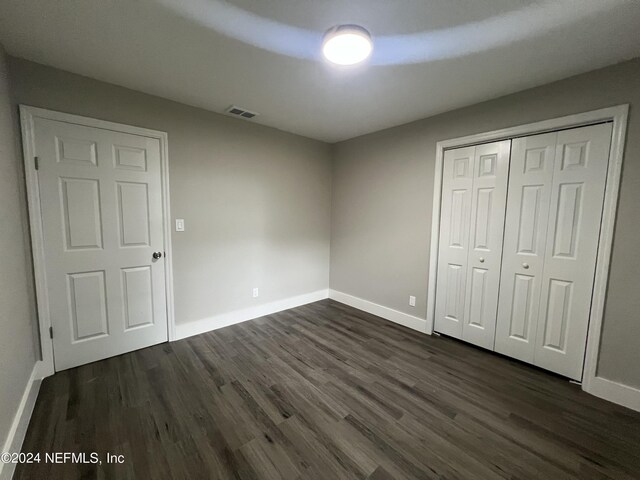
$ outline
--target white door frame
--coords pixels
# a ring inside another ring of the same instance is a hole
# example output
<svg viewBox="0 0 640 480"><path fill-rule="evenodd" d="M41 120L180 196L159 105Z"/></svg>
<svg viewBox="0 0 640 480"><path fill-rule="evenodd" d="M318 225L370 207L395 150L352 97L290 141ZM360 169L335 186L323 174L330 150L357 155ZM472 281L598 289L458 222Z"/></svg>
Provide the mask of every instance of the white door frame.
<svg viewBox="0 0 640 480"><path fill-rule="evenodd" d="M171 233L168 151L168 137L166 132L152 130L34 107L24 105L20 105L20 115L23 144L23 152L32 250L40 340L43 366L41 375L45 377L55 374L53 351L53 341L48 333L51 323L47 285L45 271L45 253L38 176L35 166L35 139L34 118L42 118L158 139L160 143L161 181L163 204L163 230L165 238L165 281L168 334L169 342L175 338L175 328Z"/></svg>
<svg viewBox="0 0 640 480"><path fill-rule="evenodd" d="M640 411L640 390L597 376L597 364L608 280L620 184L629 105L624 104L606 108L503 129L441 141L436 144L436 152L429 271L427 301L426 333L432 334L435 314L435 303L441 199L442 177L444 150L496 141L605 122L613 122L613 126L600 235L590 316L585 359L583 370L582 389L590 393Z"/></svg>

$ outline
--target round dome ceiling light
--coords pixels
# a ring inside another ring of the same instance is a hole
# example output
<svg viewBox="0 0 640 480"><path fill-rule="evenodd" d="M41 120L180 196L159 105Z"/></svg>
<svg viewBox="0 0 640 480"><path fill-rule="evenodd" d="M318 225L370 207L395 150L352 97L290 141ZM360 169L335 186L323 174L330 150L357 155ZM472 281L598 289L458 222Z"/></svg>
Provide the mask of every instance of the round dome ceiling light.
<svg viewBox="0 0 640 480"><path fill-rule="evenodd" d="M338 65L352 65L360 63L367 59L371 54L373 47L371 36L365 28L355 25L341 25L332 28L326 32L323 42L322 49L323 54L326 59L331 62Z"/></svg>

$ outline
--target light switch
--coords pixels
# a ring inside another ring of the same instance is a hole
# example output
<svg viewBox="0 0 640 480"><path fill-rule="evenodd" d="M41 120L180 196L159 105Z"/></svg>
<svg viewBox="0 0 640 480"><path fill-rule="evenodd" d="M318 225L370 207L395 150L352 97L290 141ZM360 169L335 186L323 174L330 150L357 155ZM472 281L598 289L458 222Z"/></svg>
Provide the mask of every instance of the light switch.
<svg viewBox="0 0 640 480"><path fill-rule="evenodd" d="M177 219L175 220L176 226L176 231L179 232L185 231L185 224L184 219Z"/></svg>

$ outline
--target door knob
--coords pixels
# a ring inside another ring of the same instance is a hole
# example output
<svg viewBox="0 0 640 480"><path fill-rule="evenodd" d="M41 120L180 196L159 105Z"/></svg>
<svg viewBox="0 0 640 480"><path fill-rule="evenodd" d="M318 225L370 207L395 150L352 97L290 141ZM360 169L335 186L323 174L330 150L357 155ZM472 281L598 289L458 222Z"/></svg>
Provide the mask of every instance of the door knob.
<svg viewBox="0 0 640 480"><path fill-rule="evenodd" d="M529 264L527 263L523 263L522 266L524 269L528 269L529 268Z"/></svg>
<svg viewBox="0 0 640 480"><path fill-rule="evenodd" d="M485 260L484 257L480 257L479 260L480 263L484 263Z"/></svg>
<svg viewBox="0 0 640 480"><path fill-rule="evenodd" d="M153 259L157 259L156 260L161 258L163 254L161 253L163 252L157 251L159 252L154 252L152 256L153 256Z"/></svg>

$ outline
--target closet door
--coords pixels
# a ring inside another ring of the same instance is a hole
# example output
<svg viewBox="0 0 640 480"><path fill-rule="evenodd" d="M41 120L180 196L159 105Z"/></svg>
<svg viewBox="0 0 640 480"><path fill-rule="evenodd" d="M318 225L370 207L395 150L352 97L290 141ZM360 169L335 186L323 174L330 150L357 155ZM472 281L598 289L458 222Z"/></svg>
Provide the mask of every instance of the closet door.
<svg viewBox="0 0 640 480"><path fill-rule="evenodd" d="M535 338L541 292L550 199L555 160L556 143L558 133L552 133L513 139L509 179L509 189L506 216L501 280L495 343L495 351L530 363L534 363Z"/></svg>
<svg viewBox="0 0 640 480"><path fill-rule="evenodd" d="M453 150L446 150L444 156L438 263L434 328L438 332L458 338L462 337L463 320L465 308L465 290L471 205L475 147L467 147Z"/></svg>
<svg viewBox="0 0 640 480"><path fill-rule="evenodd" d="M467 262L465 304L462 335L463 340L488 349L493 349L495 333L502 253L507 186L511 140L476 146L473 167L473 181L471 203L469 250Z"/></svg>
<svg viewBox="0 0 640 480"><path fill-rule="evenodd" d="M534 364L577 380L581 380L588 326L606 179L612 127L609 123L558 132L548 225L539 317L535 347Z"/></svg>

